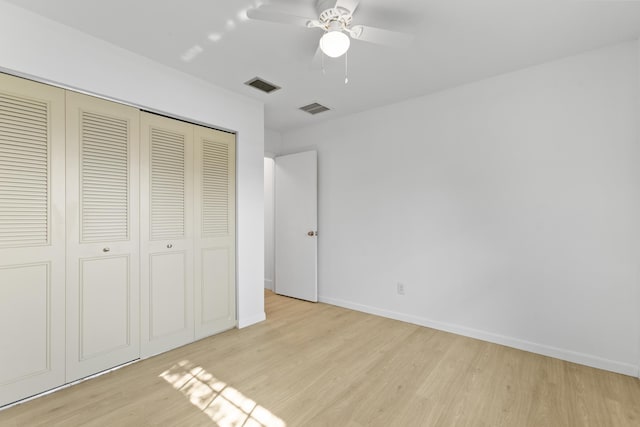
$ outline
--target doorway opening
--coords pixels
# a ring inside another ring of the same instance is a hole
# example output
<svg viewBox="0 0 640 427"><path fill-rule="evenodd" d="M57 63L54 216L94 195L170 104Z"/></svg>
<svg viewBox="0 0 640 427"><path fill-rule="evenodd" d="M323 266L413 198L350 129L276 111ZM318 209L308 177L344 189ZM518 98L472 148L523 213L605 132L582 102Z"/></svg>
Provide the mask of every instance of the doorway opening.
<svg viewBox="0 0 640 427"><path fill-rule="evenodd" d="M275 272L275 210L274 206L275 200L275 190L274 192L275 176L274 172L275 166L274 158L270 157L264 157L264 234L264 288L274 292Z"/></svg>

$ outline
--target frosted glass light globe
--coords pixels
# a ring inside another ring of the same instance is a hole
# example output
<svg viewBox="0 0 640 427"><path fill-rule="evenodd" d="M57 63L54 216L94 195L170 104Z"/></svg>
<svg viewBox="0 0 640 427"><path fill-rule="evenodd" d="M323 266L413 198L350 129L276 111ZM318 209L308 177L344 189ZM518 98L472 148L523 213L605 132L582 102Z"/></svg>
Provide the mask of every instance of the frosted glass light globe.
<svg viewBox="0 0 640 427"><path fill-rule="evenodd" d="M349 36L342 32L338 30L334 31L330 31L326 33L321 37L320 42L320 47L323 52L329 57L336 58L346 53L350 46L350 40Z"/></svg>

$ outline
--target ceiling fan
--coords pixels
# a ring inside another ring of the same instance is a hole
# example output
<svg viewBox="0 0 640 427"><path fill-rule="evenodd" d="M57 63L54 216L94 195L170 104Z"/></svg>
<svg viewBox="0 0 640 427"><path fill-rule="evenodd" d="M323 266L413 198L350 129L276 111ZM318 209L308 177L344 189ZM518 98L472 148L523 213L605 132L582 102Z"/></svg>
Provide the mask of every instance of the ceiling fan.
<svg viewBox="0 0 640 427"><path fill-rule="evenodd" d="M404 47L412 41L413 36L406 34L379 28L362 25L352 25L353 15L359 5L359 0L316 0L317 19L301 17L284 13L267 5L262 5L257 8L248 10L247 15L250 19L302 26L308 28L320 28L325 32L319 40L319 50L329 57L336 58L341 56L348 51L351 39L378 44L396 47Z"/></svg>

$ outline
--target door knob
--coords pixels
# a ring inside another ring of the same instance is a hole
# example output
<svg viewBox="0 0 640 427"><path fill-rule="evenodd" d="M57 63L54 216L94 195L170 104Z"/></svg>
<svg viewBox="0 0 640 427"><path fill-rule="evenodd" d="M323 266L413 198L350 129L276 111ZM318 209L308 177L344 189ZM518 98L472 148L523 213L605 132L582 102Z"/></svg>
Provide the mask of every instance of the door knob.
<svg viewBox="0 0 640 427"><path fill-rule="evenodd" d="M310 237L317 236L317 231L310 231L306 234Z"/></svg>
<svg viewBox="0 0 640 427"><path fill-rule="evenodd" d="M110 251L110 248L109 247L105 247L104 249L103 247L103 252L105 252L105 253Z"/></svg>

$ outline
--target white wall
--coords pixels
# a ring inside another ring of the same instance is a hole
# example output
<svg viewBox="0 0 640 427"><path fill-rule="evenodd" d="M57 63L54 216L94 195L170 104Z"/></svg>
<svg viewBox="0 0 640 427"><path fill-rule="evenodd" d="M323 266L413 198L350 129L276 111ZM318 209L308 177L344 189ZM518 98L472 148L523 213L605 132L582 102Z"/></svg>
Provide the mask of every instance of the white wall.
<svg viewBox="0 0 640 427"><path fill-rule="evenodd" d="M461 87L283 134L282 154L317 148L319 155L319 290L322 301L422 324L618 372L638 376L639 347L640 173L638 43L629 42L500 76ZM396 295L396 282L405 283L406 295Z"/></svg>
<svg viewBox="0 0 640 427"><path fill-rule="evenodd" d="M274 283L275 277L274 273L275 267L275 237L274 233L275 229L275 223L274 218L275 210L274 205L275 201L274 184L274 168L275 164L274 159L265 156L264 163L264 226L265 236L264 240L265 246L264 250L265 254L264 283L264 287L270 290L274 290Z"/></svg>
<svg viewBox="0 0 640 427"><path fill-rule="evenodd" d="M640 378L640 309L637 310L638 324L638 352L637 350L638 358L637 364L638 366L638 378ZM638 61L638 83L640 87L640 38L637 43ZM636 296L636 300L638 303L638 307L640 307L640 284L635 291L637 292ZM640 123L640 106L637 113L637 123ZM640 129L638 132L638 140L640 140ZM640 100L638 103L640 104Z"/></svg>
<svg viewBox="0 0 640 427"><path fill-rule="evenodd" d="M282 136L280 132L269 129L265 129L264 142L265 157L269 157L273 158L280 150L282 142Z"/></svg>
<svg viewBox="0 0 640 427"><path fill-rule="evenodd" d="M232 93L72 29L0 1L0 68L14 73L33 76L40 80L47 81L140 106L170 115L238 132L237 148L238 272L238 305L239 327L246 326L264 320L263 269L263 184L264 121L263 104Z"/></svg>

